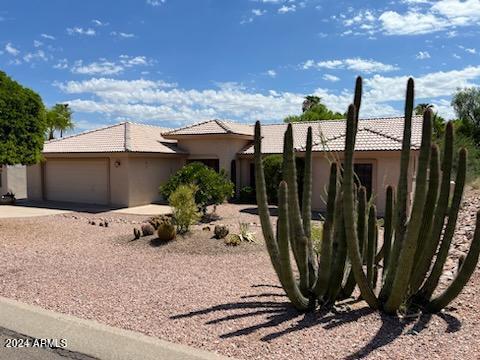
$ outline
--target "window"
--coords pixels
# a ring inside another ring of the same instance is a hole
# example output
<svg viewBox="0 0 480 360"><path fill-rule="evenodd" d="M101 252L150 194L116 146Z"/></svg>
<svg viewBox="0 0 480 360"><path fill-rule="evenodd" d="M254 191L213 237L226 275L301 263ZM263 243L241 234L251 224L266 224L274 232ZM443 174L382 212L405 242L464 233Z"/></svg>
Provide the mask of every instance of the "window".
<svg viewBox="0 0 480 360"><path fill-rule="evenodd" d="M365 186L365 187L367 191L367 199L370 199L372 193L373 179L373 165L368 163L356 163L358 164L354 164L354 171L357 177L356 182L359 186L358 181L359 179L361 185Z"/></svg>
<svg viewBox="0 0 480 360"><path fill-rule="evenodd" d="M187 159L187 164L193 163L194 162L198 162L202 163L207 166L215 170L215 171L219 172L219 160L217 159L189 159L188 161Z"/></svg>

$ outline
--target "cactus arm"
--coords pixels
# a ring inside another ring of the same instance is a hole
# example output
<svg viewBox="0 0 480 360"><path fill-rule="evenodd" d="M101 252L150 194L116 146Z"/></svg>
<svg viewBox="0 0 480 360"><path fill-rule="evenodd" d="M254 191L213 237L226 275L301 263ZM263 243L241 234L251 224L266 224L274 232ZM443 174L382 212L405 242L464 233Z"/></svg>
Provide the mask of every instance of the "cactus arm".
<svg viewBox="0 0 480 360"><path fill-rule="evenodd" d="M315 284L317 278L318 266L311 236L311 216L312 180L312 128L309 126L307 133L307 139L305 155L305 161L304 178L302 202L302 213L303 227L307 243L307 249L308 253L307 255L309 274L309 288L312 288Z"/></svg>
<svg viewBox="0 0 480 360"><path fill-rule="evenodd" d="M332 259L330 280L327 293L327 303L331 304L334 303L341 289L344 276L346 258L347 254L345 234L344 220L342 207L338 205L338 211L336 217L336 221L334 235L333 253ZM340 197L339 201L341 201Z"/></svg>
<svg viewBox="0 0 480 360"><path fill-rule="evenodd" d="M254 155L256 190L256 197L258 209L262 230L266 245L273 267L279 278L281 278L280 259L278 245L275 238L270 218L266 192L266 188L261 151L261 129L260 122L257 121L255 125Z"/></svg>
<svg viewBox="0 0 480 360"><path fill-rule="evenodd" d="M434 219L432 224L430 233L425 243L421 258L415 271L416 275L420 279L424 280L431 266L432 260L438 248L442 231L444 227L450 196L450 190L451 174L453 162L453 126L452 122L448 122L446 127L445 136L445 141L442 164L442 176L440 188L440 191L434 213Z"/></svg>
<svg viewBox="0 0 480 360"><path fill-rule="evenodd" d="M435 289L442 273L444 264L447 258L450 246L454 233L464 188L466 175L467 151L463 148L459 152L458 168L456 177L455 186L447 223L438 253L434 265L430 274L419 293L424 300L429 300Z"/></svg>
<svg viewBox="0 0 480 360"><path fill-rule="evenodd" d="M384 252L383 257L383 270L382 274L383 280L385 277L385 269L388 267L389 263L391 249L391 245L393 232L393 212L394 208L393 195L393 190L392 186L388 186L386 192L386 202L384 222L384 231L383 248L382 246Z"/></svg>
<svg viewBox="0 0 480 360"><path fill-rule="evenodd" d="M431 312L437 312L444 308L453 300L458 296L471 277L476 268L479 259L480 249L480 210L476 215L476 226L474 236L468 254L461 264L457 275L453 281L443 293L431 300L426 309Z"/></svg>
<svg viewBox="0 0 480 360"><path fill-rule="evenodd" d="M389 296L397 268L398 258L403 245L404 237L406 229L407 215L408 181L408 173L410 158L412 123L413 108L414 100L414 80L409 77L407 85L405 108L405 120L402 143L402 147L400 165L400 173L397 188L397 198L395 202L394 216L394 220L395 235L390 254L389 267L385 269L386 273L384 285L380 293L379 297L382 302L386 300Z"/></svg>
<svg viewBox="0 0 480 360"><path fill-rule="evenodd" d="M308 248L307 239L304 232L299 203L294 149L293 146L293 131L292 124L289 122L285 136L285 146L284 161L285 177L288 187L288 201L289 213L290 239L292 246L296 248L296 260L300 276L300 289L305 296L309 293L310 284L309 280L308 253Z"/></svg>
<svg viewBox="0 0 480 360"><path fill-rule="evenodd" d="M432 135L432 110L427 110L424 114L424 118L422 130L422 140L417 171L414 199L410 218L405 235L404 243L401 250L398 260L398 269L395 275L390 294L384 308L387 313L395 313L402 303L407 292L415 254L425 205L427 186L427 176L430 158Z"/></svg>
<svg viewBox="0 0 480 360"><path fill-rule="evenodd" d="M424 258L426 245L432 229L431 230L435 205L437 203L437 199L439 186L439 170L440 166L439 164L438 147L434 144L432 148L430 164L430 172L429 176L428 189L423 217L419 237L418 236L417 248L414 259L414 265L411 276L410 292L415 293L422 284L425 276L422 274L421 270L426 259Z"/></svg>
<svg viewBox="0 0 480 360"><path fill-rule="evenodd" d="M311 238L311 208L312 186L312 128L308 127L306 146L305 157L304 182L303 188L302 205L302 216L304 233L307 238Z"/></svg>
<svg viewBox="0 0 480 360"><path fill-rule="evenodd" d="M278 211L279 209L278 226L278 237L279 259L281 264L282 280L282 285L286 292L287 296L295 307L299 310L307 310L309 305L309 300L303 296L295 280L291 267L289 243L289 227L288 196L288 188L286 182L282 181L279 187L279 204Z"/></svg>
<svg viewBox="0 0 480 360"><path fill-rule="evenodd" d="M376 232L377 222L376 209L375 205L372 205L369 210L368 223L367 251L366 254L367 276L367 280L371 287L374 288L373 284L374 272L375 258L376 250Z"/></svg>
<svg viewBox="0 0 480 360"><path fill-rule="evenodd" d="M314 292L319 300L323 297L328 287L328 283L330 278L331 267L332 241L332 231L335 220L335 215L337 211L338 207L336 207L337 197L337 164L332 162L330 170L330 177L328 190L327 207L325 222L324 221L320 256L317 281L314 288Z"/></svg>
<svg viewBox="0 0 480 360"><path fill-rule="evenodd" d="M361 253L362 259L364 259L366 249L367 241L367 208L366 189L364 186L360 186L358 193L357 226L358 236L359 242L359 246Z"/></svg>
<svg viewBox="0 0 480 360"><path fill-rule="evenodd" d="M343 189L343 205L345 228L347 243L348 256L349 256L356 283L358 284L362 296L373 310L378 308L378 300L369 285L362 267L362 260L358 240L355 216L354 194L353 193L354 189L353 160L357 127L356 110L354 105L350 105L348 110L347 123L347 129L345 145L344 173L342 189Z"/></svg>
<svg viewBox="0 0 480 360"><path fill-rule="evenodd" d="M356 79L354 95L354 103L356 110L356 119L358 120L359 118L359 114L361 106L362 92L363 88L362 81L362 77L358 76Z"/></svg>

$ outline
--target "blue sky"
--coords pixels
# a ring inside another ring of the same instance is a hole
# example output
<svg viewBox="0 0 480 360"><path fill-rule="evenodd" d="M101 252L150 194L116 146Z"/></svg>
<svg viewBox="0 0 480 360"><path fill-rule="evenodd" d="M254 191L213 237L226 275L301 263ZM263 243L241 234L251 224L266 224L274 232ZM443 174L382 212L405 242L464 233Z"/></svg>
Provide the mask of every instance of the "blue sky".
<svg viewBox="0 0 480 360"><path fill-rule="evenodd" d="M450 105L451 94L459 87L476 86L480 83L480 0L327 1L317 0L131 0L114 1L72 0L16 0L0 4L0 68L19 82L36 90L49 106L64 101L72 105L77 132L126 120L168 127L175 127L213 118L229 119L249 123L258 119L265 122L280 122L286 115L299 113L303 96L317 93L331 109L344 112L351 99L355 75L362 75L365 80L364 104L361 117L398 115L402 113L404 92L407 75L417 79L417 101L435 104L440 114L448 118L455 116Z"/></svg>

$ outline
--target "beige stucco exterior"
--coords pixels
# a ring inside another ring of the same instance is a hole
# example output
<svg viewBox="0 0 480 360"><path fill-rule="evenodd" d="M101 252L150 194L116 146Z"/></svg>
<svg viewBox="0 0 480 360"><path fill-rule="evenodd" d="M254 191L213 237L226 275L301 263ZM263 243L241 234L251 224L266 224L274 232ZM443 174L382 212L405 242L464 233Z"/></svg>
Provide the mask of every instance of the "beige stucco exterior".
<svg viewBox="0 0 480 360"><path fill-rule="evenodd" d="M355 157L355 163L368 163L373 165L372 174L372 191L375 195L375 202L379 216L383 216L385 209L385 199L387 186L391 185L395 189L398 181L400 168L400 151L373 151L371 152L356 152ZM334 160L341 163L343 155L342 153L331 153L318 152L313 153L312 164L312 176L313 180L312 197L312 210L323 212L326 208L327 189L330 171L330 163ZM240 171L241 187L246 186L250 186L250 171L253 160L253 156L243 156L240 161ZM409 170L409 177L410 191L416 167L417 157L417 151L412 151Z"/></svg>
<svg viewBox="0 0 480 360"><path fill-rule="evenodd" d="M157 154L145 154L113 153L111 154L69 154L67 158L65 154L49 154L42 163L31 166L27 168L28 198L32 200L45 200L95 203L120 207L134 206L162 201L158 188L164 182L185 163L185 157L176 155L164 156ZM92 197L88 196L89 187L105 193ZM70 169L76 168L74 174ZM64 187L58 186L64 182ZM74 194L76 189L79 194ZM63 166L69 163L69 167ZM60 167L64 171L59 171Z"/></svg>
<svg viewBox="0 0 480 360"><path fill-rule="evenodd" d="M13 192L18 200L27 197L26 172L26 166L20 165L16 165L8 166L0 166L0 195L6 194L8 192Z"/></svg>

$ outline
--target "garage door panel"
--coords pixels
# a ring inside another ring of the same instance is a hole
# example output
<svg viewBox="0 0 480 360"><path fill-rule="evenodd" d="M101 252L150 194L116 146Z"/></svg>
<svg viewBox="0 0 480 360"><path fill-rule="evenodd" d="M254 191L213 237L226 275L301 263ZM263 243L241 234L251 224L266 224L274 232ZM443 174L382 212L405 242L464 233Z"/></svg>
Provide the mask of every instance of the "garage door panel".
<svg viewBox="0 0 480 360"><path fill-rule="evenodd" d="M108 163L107 159L97 160L50 160L46 162L45 182L47 199L53 201L77 202L82 203L101 204L103 205L108 204Z"/></svg>

